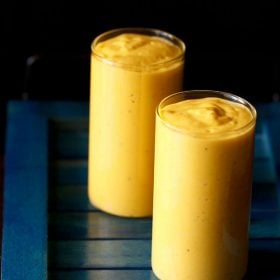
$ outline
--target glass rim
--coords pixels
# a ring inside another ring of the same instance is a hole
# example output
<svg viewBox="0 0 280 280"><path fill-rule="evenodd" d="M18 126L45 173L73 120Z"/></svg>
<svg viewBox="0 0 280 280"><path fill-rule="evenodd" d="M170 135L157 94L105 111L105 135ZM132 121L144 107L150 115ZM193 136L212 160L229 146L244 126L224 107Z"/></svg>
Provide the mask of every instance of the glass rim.
<svg viewBox="0 0 280 280"><path fill-rule="evenodd" d="M248 130L256 124L257 112L255 108L249 101L244 98L232 93L224 91L213 90L203 89L201 90L195 89L191 90L186 90L174 93L162 99L156 108L156 114L160 121L168 128L183 134L197 138L205 138L210 139L219 136L222 138L224 138L236 135L237 133L241 133ZM184 100L211 97L215 97L225 99L225 100L240 104L246 107L250 112L252 116L251 120L243 126L229 131L209 133L201 132L203 133L197 132L190 132L185 129L169 123L169 122L163 119L160 113L160 109L163 107L164 103L171 99L182 96L188 95L192 98L179 99L165 105L173 104Z"/></svg>
<svg viewBox="0 0 280 280"><path fill-rule="evenodd" d="M161 67L163 65L168 65L184 59L185 54L186 50L186 45L184 41L178 37L166 31L160 29L145 27L125 27L119 28L109 30L104 32L100 34L92 41L91 48L91 55L95 56L100 60L110 65L123 68L127 68L132 69L136 71L142 71L148 69L152 69ZM146 66L146 65L137 66L129 64L117 62L109 59L99 54L95 51L95 47L99 42L113 37L117 35L125 33L132 33L137 34L148 35L157 37L162 38L166 40L179 47L182 52L175 57L163 62L155 63Z"/></svg>

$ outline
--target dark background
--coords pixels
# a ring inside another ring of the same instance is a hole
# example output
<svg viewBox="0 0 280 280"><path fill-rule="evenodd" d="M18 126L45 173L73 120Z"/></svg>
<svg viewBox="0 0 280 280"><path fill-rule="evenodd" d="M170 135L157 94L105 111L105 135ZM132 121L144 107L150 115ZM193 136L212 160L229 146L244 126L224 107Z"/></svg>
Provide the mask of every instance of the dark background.
<svg viewBox="0 0 280 280"><path fill-rule="evenodd" d="M1 107L1 124L4 132L6 102L10 99L19 99L23 98L46 100L61 99L82 100L86 102L89 98L89 68L90 46L94 37L101 33L110 29L122 27L152 27L170 32L184 40L187 46L185 70L185 89L212 89L229 91L247 98L252 102L266 102L278 99L278 95L280 91L279 62L280 47L277 39L279 35L278 26L280 26L276 4L272 4L267 1L249 3L244 0L242 4L226 1L187 1L181 0L155 1L140 0L127 2L102 0L86 1L19 1L6 1L0 5L0 45L1 93L0 97Z"/></svg>

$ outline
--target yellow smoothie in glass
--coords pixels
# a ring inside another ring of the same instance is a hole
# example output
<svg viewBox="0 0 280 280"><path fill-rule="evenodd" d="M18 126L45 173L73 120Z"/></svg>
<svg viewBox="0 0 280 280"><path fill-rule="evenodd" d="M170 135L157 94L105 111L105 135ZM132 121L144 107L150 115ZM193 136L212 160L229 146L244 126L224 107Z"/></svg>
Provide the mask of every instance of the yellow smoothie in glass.
<svg viewBox="0 0 280 280"><path fill-rule="evenodd" d="M204 280L241 280L246 271L248 250L248 234L250 210L254 137L256 117L255 109L245 100L232 94L210 91L187 91L170 96L162 101L157 110L155 156L154 201L152 245L152 266L155 273L161 280L183 280L187 279Z"/></svg>
<svg viewBox="0 0 280 280"><path fill-rule="evenodd" d="M155 109L160 100L170 94L182 89L185 45L181 40L170 34L159 30L147 29L128 28L109 31L101 35L95 39L92 45L91 66L89 146L88 189L90 202L100 209L112 214L129 217L152 216L153 175L154 157L154 145Z"/></svg>

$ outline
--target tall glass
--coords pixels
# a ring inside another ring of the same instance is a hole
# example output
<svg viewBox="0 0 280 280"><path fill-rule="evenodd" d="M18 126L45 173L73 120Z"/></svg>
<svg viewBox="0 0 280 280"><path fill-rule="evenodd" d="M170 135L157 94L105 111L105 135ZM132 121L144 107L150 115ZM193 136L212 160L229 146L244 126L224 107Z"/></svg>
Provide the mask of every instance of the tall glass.
<svg viewBox="0 0 280 280"><path fill-rule="evenodd" d="M185 46L183 42L173 35L160 30L140 28L123 28L109 31L97 37L91 45L90 107L89 148L88 183L88 192L91 203L102 210L112 214L129 217L152 216L154 147L155 108L161 99L172 93L182 89ZM166 46L176 49L176 53L166 59L162 60ZM120 41L113 43L114 38L125 35ZM107 47L101 49L100 44L108 42Z"/></svg>
<svg viewBox="0 0 280 280"><path fill-rule="evenodd" d="M248 248L248 234L250 210L254 137L256 118L256 111L250 103L240 97L226 92L207 91L190 91L180 92L163 99L158 106L156 116L155 170L154 179L154 200L152 246L152 265L154 273L161 279L172 279L181 280L185 279L208 280L241 279L246 272ZM194 102L188 109L183 109L176 115L175 108L165 107L171 104L176 104L186 100ZM231 102L231 108L224 110L217 99L210 101L207 97L212 97ZM248 117L239 128L235 128L234 124L239 122L241 117L240 108ZM198 108L195 102L200 99L205 101ZM232 116L227 116L228 112L232 112ZM169 112L163 114L164 109Z"/></svg>

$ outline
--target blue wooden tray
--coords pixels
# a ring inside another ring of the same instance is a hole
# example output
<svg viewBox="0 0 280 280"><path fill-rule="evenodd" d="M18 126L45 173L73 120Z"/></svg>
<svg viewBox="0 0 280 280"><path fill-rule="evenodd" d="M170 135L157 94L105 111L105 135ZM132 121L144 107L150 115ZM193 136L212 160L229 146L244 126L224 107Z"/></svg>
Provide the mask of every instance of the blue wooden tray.
<svg viewBox="0 0 280 280"><path fill-rule="evenodd" d="M73 279L77 280L88 279L112 279L116 280L123 279L135 280L156 279L152 272L150 260L151 230L151 219L129 219L116 217L100 212L89 204L87 196L87 156L88 134L88 103L60 102L13 101L8 104L4 188L4 206L2 252L2 280L25 279ZM280 229L279 184L277 178L277 171L280 167L280 104L258 104L258 122L256 138L254 169L254 183L250 235L250 253L247 279L280 279L279 261L280 257Z"/></svg>

